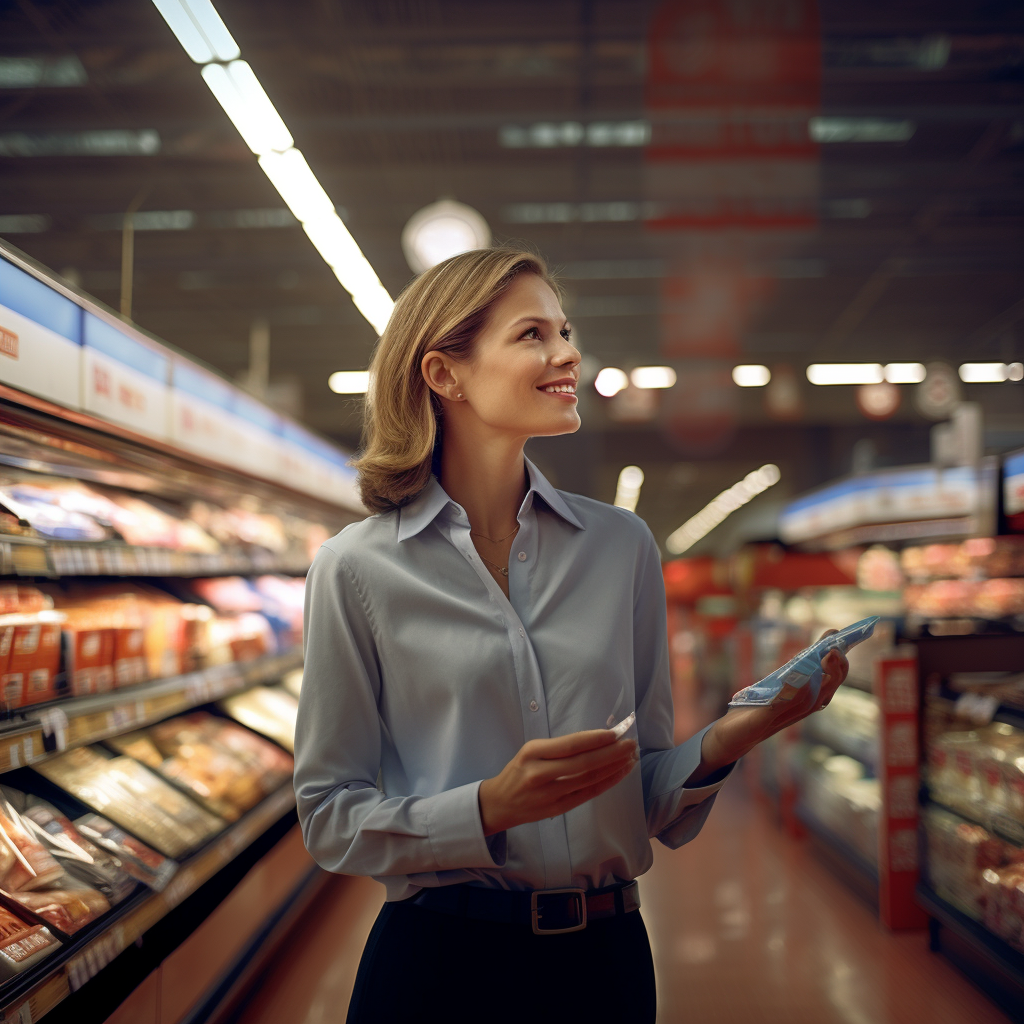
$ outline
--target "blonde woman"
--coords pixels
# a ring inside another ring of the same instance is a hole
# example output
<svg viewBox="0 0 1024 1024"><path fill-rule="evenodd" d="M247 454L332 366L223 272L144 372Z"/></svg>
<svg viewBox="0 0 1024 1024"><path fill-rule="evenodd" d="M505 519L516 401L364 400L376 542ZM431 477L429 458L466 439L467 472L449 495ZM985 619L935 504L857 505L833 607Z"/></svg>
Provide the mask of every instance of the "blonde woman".
<svg viewBox="0 0 1024 1024"><path fill-rule="evenodd" d="M575 432L580 359L554 283L540 258L528 252L498 248L464 253L422 274L400 297L373 359L360 475L363 500L374 516L348 527L320 549L307 580L305 671L296 739L295 788L306 847L325 869L377 878L388 895L362 954L348 1021L412 1021L655 1021L655 978L635 880L652 865L651 837L675 848L697 836L734 762L766 736L816 709L798 698L784 708L738 709L674 748L663 585L658 547L643 521L627 511L555 489L523 454L529 437ZM847 673L845 658L832 653L817 707L827 702ZM620 738L608 727L625 718L628 730Z"/></svg>

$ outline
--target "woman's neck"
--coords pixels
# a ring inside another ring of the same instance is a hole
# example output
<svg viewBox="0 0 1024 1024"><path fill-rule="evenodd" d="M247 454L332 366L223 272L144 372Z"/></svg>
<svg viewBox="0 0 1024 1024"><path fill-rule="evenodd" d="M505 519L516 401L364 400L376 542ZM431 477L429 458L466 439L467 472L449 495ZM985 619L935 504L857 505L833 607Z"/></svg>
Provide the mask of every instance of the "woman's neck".
<svg viewBox="0 0 1024 1024"><path fill-rule="evenodd" d="M473 531L490 538L498 538L515 529L518 513L527 489L527 482L523 444L501 439L481 446L477 437L473 448L459 443L457 435L444 438L441 456L441 484L447 494L465 509Z"/></svg>

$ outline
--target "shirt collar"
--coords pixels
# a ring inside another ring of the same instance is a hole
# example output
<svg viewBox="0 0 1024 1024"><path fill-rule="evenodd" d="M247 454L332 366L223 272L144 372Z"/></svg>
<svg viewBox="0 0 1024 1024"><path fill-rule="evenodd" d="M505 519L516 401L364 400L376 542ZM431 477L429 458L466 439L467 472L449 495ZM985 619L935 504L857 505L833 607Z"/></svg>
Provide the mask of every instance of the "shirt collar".
<svg viewBox="0 0 1024 1024"><path fill-rule="evenodd" d="M399 510L398 541L403 541L417 535L435 520L447 506L455 507L455 503L446 493L437 478L432 474L425 488L417 498ZM530 486L523 503L522 509L529 509L532 505L534 495L541 497L550 510L578 529L584 529L583 525L558 492L530 460L526 458L525 462L530 482Z"/></svg>

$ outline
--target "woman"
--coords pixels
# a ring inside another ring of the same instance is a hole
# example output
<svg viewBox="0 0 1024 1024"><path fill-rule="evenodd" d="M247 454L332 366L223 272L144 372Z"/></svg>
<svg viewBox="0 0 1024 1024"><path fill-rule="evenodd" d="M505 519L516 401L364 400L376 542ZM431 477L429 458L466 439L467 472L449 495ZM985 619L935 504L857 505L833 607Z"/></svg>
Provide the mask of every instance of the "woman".
<svg viewBox="0 0 1024 1024"><path fill-rule="evenodd" d="M500 1021L655 1020L654 973L634 879L652 865L651 836L674 848L696 837L735 761L762 739L814 710L807 693L780 707L737 709L675 748L667 653L666 608L658 547L644 523L631 513L555 489L523 455L529 437L575 432L580 358L545 264L529 252L499 248L463 253L422 274L400 297L373 359L360 478L364 502L376 515L348 527L320 549L307 580L305 672L296 738L295 787L306 846L326 870L373 876L387 886L387 900L363 950L348 1021ZM825 705L846 674L845 658L829 654L817 707ZM635 711L635 722L621 739L609 727Z"/></svg>

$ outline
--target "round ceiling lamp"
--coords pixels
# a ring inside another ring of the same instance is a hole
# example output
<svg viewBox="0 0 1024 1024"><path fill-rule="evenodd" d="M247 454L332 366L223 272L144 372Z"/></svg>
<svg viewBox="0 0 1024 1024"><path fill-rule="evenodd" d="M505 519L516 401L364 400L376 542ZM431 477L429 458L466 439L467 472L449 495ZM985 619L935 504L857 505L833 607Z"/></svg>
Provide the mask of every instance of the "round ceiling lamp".
<svg viewBox="0 0 1024 1024"><path fill-rule="evenodd" d="M889 418L898 410L901 400L900 390L897 385L883 381L878 383L862 384L858 386L856 394L856 402L862 414L869 419L882 420Z"/></svg>
<svg viewBox="0 0 1024 1024"><path fill-rule="evenodd" d="M489 247L491 240L490 228L481 214L467 205L451 200L442 200L422 208L409 219L402 232L402 247L410 268L418 274L451 257L470 250Z"/></svg>

